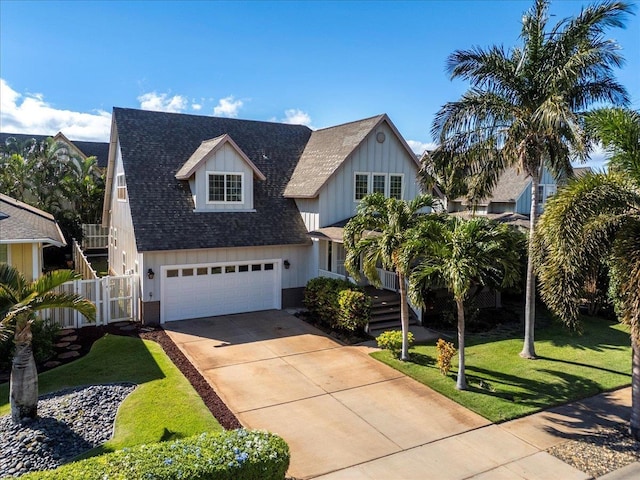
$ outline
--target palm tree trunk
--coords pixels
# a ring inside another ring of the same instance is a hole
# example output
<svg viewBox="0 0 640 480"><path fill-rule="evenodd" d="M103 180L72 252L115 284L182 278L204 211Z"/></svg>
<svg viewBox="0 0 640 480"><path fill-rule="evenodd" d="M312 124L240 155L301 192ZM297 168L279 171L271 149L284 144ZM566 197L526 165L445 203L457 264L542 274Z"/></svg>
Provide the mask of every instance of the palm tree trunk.
<svg viewBox="0 0 640 480"><path fill-rule="evenodd" d="M535 298L536 282L534 270L533 256L533 241L537 217L538 201L538 189L540 174L539 171L536 175L532 175L531 194L531 203L529 233L526 286L525 309L525 321L524 344L520 356L527 359L536 359L534 340L535 324Z"/></svg>
<svg viewBox="0 0 640 480"><path fill-rule="evenodd" d="M629 429L630 434L636 441L640 441L640 342L633 336L631 337L632 347L632 404Z"/></svg>
<svg viewBox="0 0 640 480"><path fill-rule="evenodd" d="M461 390L467 390L467 385L465 371L465 326L464 305L462 299L456 299L458 322L458 354L459 356L456 389Z"/></svg>
<svg viewBox="0 0 640 480"><path fill-rule="evenodd" d="M401 317L402 339L401 361L409 361L408 344L409 320L408 309L408 301L404 275L397 271L401 301Z"/></svg>
<svg viewBox="0 0 640 480"><path fill-rule="evenodd" d="M16 347L12 365L10 380L10 399L11 415L13 423L19 423L26 419L31 419L36 418L37 414L38 390L38 376L32 348L32 335L30 325L28 323L21 329L16 328L15 339L15 343Z"/></svg>

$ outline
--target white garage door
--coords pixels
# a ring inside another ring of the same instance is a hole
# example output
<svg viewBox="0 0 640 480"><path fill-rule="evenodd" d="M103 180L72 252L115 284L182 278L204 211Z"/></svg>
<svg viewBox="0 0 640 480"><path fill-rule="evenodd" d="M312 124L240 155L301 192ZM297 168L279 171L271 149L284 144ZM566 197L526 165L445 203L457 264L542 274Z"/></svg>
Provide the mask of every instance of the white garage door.
<svg viewBox="0 0 640 480"><path fill-rule="evenodd" d="M212 316L280 308L281 288L280 260L259 260L232 263L174 266L162 268L161 298L162 322Z"/></svg>

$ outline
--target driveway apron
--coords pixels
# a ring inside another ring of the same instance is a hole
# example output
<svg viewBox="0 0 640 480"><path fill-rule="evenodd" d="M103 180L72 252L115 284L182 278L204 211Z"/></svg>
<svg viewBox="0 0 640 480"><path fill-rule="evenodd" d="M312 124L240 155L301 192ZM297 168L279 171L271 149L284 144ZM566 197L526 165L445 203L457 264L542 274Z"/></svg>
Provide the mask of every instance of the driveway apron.
<svg viewBox="0 0 640 480"><path fill-rule="evenodd" d="M310 478L380 458L439 439L487 425L488 421L369 357L364 348L343 346L313 327L283 311L268 311L167 323L164 328L173 340L208 381L245 427L269 430L283 437L291 448L291 463L289 475L299 478Z"/></svg>

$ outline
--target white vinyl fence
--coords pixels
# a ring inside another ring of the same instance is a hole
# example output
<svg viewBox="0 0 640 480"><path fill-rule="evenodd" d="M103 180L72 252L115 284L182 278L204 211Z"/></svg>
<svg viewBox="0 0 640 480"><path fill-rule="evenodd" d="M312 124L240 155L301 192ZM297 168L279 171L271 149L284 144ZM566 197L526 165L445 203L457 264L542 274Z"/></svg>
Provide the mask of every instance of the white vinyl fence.
<svg viewBox="0 0 640 480"><path fill-rule="evenodd" d="M96 323L91 323L81 314L71 309L53 309L43 312L42 318L47 319L52 323L58 324L62 328L78 328L93 325L104 325L115 322L124 321L135 321L139 320L138 309L138 275L125 275L121 276L110 276L86 280L77 280L65 283L57 289L61 292L80 294L91 301L96 305Z"/></svg>
<svg viewBox="0 0 640 480"><path fill-rule="evenodd" d="M78 244L74 238L72 241L72 251L75 271L81 275L83 279L87 280L91 279L91 280L99 278L96 271L95 271L85 255L79 244Z"/></svg>

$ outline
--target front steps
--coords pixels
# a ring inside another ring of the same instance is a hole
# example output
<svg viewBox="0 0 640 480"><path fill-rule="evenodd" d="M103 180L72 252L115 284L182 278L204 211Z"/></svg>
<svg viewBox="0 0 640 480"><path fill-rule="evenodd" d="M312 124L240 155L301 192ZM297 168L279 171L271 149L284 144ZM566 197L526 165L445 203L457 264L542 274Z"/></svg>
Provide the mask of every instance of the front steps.
<svg viewBox="0 0 640 480"><path fill-rule="evenodd" d="M365 292L372 298L372 312L370 321L367 329L368 333L374 335L380 331L397 329L401 328L401 303L399 294L388 290L381 290L370 286L365 288ZM413 311L409 308L409 325L415 325L419 323Z"/></svg>

